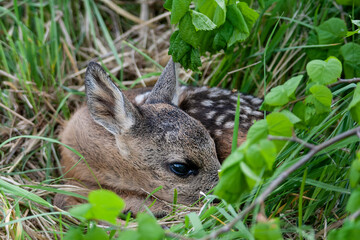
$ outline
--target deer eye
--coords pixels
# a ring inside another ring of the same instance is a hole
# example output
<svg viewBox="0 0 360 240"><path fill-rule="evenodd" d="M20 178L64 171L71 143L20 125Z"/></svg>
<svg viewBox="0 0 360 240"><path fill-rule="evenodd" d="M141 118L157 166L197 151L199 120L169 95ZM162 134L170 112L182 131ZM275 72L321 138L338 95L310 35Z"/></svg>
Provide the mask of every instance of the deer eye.
<svg viewBox="0 0 360 240"><path fill-rule="evenodd" d="M195 167L191 166L187 164L181 163L173 163L171 164L170 165L170 170L175 174L180 177L186 178L187 177L191 175L197 175L198 173L198 169Z"/></svg>

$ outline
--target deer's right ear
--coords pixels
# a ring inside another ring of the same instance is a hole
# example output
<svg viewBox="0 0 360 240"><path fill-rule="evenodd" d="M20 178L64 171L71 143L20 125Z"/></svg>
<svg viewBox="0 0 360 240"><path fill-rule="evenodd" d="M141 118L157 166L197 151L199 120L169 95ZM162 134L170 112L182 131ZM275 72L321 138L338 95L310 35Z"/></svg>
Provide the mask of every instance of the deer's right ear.
<svg viewBox="0 0 360 240"><path fill-rule="evenodd" d="M97 123L101 125L111 133L114 134L119 134L131 128L135 124L136 118L139 114L137 110L111 80L103 68L98 64L94 62L90 62L87 68L85 76L85 89L87 97L87 105L92 117Z"/></svg>

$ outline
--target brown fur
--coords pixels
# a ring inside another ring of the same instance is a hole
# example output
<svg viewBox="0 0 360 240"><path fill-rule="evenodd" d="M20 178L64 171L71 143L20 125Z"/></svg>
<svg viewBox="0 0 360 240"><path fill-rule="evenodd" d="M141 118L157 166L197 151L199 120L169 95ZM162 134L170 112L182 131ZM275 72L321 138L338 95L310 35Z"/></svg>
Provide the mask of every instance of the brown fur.
<svg viewBox="0 0 360 240"><path fill-rule="evenodd" d="M67 148L62 148L62 164L67 178L85 186L90 190L98 188L98 184L107 189L113 190L124 199L128 210L135 213L141 209L148 192L152 192L156 187L164 187L153 195L160 199L151 209L158 216L171 209L163 202L172 202L173 198L172 194L176 187L178 194L178 202L184 204L191 204L197 200L201 191L206 192L212 188L218 181L217 171L220 167L216 154L214 142L205 128L200 122L169 102L173 98L176 79L174 65L171 60L154 88L156 89L143 105L139 106L132 104L114 84L99 65L93 63L89 64L85 79L87 99L87 105L79 109L72 117L66 126L60 137L62 142L78 151L85 159L91 170L86 165L84 160L79 161L79 157ZM181 177L170 170L173 163L179 163L195 170L185 177ZM69 196L57 195L54 203L61 208L80 201ZM164 92L161 86L170 90Z"/></svg>

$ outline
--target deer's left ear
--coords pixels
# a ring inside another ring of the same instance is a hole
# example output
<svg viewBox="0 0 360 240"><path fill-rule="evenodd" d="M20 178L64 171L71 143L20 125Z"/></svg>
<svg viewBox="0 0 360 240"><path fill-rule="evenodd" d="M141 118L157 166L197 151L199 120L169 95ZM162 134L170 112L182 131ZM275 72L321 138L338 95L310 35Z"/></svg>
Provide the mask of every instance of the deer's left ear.
<svg viewBox="0 0 360 240"><path fill-rule="evenodd" d="M87 68L85 76L85 89L87 97L87 105L93 119L114 135L119 134L130 129L134 125L139 114L137 109L132 104L117 87L112 81L103 68L98 64L94 62L90 62Z"/></svg>
<svg viewBox="0 0 360 240"><path fill-rule="evenodd" d="M177 84L176 77L175 64L171 58L167 64L164 70L156 83L154 87L148 96L146 101L145 103L147 104L162 103L168 103L168 104L172 103L175 97Z"/></svg>

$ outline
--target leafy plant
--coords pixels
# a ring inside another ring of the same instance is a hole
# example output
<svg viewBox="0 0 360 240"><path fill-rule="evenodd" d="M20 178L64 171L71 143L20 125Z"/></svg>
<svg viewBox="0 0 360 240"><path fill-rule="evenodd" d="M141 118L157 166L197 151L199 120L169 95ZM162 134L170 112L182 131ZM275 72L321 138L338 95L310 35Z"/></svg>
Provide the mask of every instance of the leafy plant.
<svg viewBox="0 0 360 240"><path fill-rule="evenodd" d="M164 7L171 12L171 24L178 24L179 29L174 32L170 39L170 45L169 52L173 57L174 61L180 62L183 67L195 71L201 66L200 55L203 55L207 52L213 53L233 47L235 43L242 42L248 37L253 26L258 17L258 13L249 7L246 2L238 2L234 0L204 0L192 1L188 0L184 1L180 0L166 0ZM193 9L191 3L195 4Z"/></svg>

